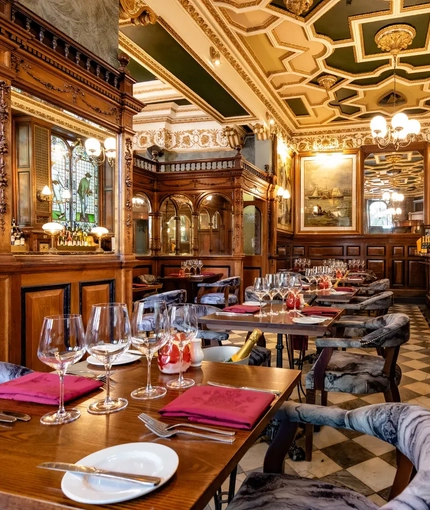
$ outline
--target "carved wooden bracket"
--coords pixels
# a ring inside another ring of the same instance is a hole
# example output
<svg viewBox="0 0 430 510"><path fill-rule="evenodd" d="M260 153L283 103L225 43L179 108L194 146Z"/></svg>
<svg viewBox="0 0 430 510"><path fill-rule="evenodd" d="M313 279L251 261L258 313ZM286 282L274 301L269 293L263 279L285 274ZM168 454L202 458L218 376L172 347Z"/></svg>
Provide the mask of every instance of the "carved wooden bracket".
<svg viewBox="0 0 430 510"><path fill-rule="evenodd" d="M145 26L149 24L155 24L158 17L153 10L148 7L146 3L142 0L120 0L120 14L119 12L120 21L126 21L130 20L134 25L141 25Z"/></svg>
<svg viewBox="0 0 430 510"><path fill-rule="evenodd" d="M2 216L6 214L7 204L5 194L6 196L5 188L8 188L8 179L6 169L5 157L9 151L8 143L5 132L9 116L9 107L6 98L10 92L10 86L7 85L5 81L0 81L0 215ZM5 221L1 216L0 221L0 230L4 235L5 229Z"/></svg>

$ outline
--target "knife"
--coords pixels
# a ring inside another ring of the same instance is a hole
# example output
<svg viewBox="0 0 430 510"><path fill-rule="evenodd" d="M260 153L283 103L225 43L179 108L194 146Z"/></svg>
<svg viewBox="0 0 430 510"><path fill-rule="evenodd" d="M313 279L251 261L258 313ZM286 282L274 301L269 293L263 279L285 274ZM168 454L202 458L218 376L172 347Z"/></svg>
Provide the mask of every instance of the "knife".
<svg viewBox="0 0 430 510"><path fill-rule="evenodd" d="M78 473L86 475L97 476L114 479L119 479L135 483L139 483L145 485L156 486L163 480L159 477L120 472L101 469L90 466L86 466L72 463L60 462L44 462L36 467L54 470Z"/></svg>
<svg viewBox="0 0 430 510"><path fill-rule="evenodd" d="M207 384L211 386L240 389L244 390L257 391L269 393L279 396L281 393L281 391L272 389L265 389L252 387L242 386L236 386L227 384L219 383L211 381L207 381L206 385Z"/></svg>
<svg viewBox="0 0 430 510"><path fill-rule="evenodd" d="M24 421L26 422L31 420L31 416L25 413L16 412L14 411L10 411L0 410L0 415L7 415L8 417L12 417L16 419L14 420Z"/></svg>
<svg viewBox="0 0 430 510"><path fill-rule="evenodd" d="M0 412L0 422L12 423L17 421L17 419L16 417L8 416L7 415Z"/></svg>

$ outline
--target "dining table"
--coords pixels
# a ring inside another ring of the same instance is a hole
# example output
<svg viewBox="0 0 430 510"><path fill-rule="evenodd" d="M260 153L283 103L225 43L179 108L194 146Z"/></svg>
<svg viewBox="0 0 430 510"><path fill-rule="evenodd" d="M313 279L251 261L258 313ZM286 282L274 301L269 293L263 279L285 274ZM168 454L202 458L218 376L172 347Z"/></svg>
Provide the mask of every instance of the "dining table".
<svg viewBox="0 0 430 510"><path fill-rule="evenodd" d="M342 303L349 303L356 295L359 291L359 288L355 287L338 287L336 291L335 289L320 290L315 300L316 303L338 304L341 306Z"/></svg>
<svg viewBox="0 0 430 510"><path fill-rule="evenodd" d="M168 423L187 421L186 418L168 418L159 414L159 410L188 390L169 390L163 398L149 400L135 400L129 396L135 388L146 385L146 361L138 360L130 364L113 368L111 392L113 397L119 396L128 398L128 406L122 411L105 415L92 415L87 412L88 404L100 397L101 388L66 405L78 408L82 415L74 422L57 426L43 426L39 418L53 406L13 400L0 399L1 410L27 413L33 418L27 422L16 421L11 427L0 428L0 446L2 454L2 475L0 479L0 508L14 510L74 509L79 508L97 510L107 507L95 501L91 504L81 503L67 497L60 488L64 473L38 468L42 462L57 461L78 463L82 458L106 448L121 445L133 447L132 443L145 448L155 444L164 445L176 452L179 462L177 469L165 484L144 495L115 504L115 508L126 510L140 509L177 510L203 509L210 501L247 451L256 441L284 401L288 399L300 378L300 371L225 363L203 362L201 367L188 369L187 376L193 378L197 385L205 385L210 381L236 386L250 386L254 388L277 390L279 394L268 406L250 429L235 429L235 440L231 445L204 439L185 436L175 436L169 439L156 437L137 417L142 412ZM151 372L153 384L164 384L178 375L168 375L161 373L154 362ZM79 362L87 370L103 370L85 362ZM84 477L82 485L89 482Z"/></svg>
<svg viewBox="0 0 430 510"><path fill-rule="evenodd" d="M287 349L288 347L288 340L295 336L303 337L320 337L325 335L330 332L332 326L345 311L340 308L330 316L325 316L313 321L299 321L302 319L300 310L297 312L290 311L286 313L275 315L267 315L263 317L259 317L256 313L233 313L225 311L220 311L206 316L198 317L199 323L210 329L230 331L252 331L257 328L264 333L277 333L277 342L276 347L277 351L276 364L277 368L283 368L283 336L287 336ZM282 308L282 304L273 304L273 311L280 312Z"/></svg>
<svg viewBox="0 0 430 510"><path fill-rule="evenodd" d="M200 274L188 274L170 273L169 275L158 277L157 281L163 284L163 291L183 289L187 291L187 302L193 303L199 289L198 284L201 283L215 283L223 277L223 273L211 272L207 271L207 272L204 271Z"/></svg>

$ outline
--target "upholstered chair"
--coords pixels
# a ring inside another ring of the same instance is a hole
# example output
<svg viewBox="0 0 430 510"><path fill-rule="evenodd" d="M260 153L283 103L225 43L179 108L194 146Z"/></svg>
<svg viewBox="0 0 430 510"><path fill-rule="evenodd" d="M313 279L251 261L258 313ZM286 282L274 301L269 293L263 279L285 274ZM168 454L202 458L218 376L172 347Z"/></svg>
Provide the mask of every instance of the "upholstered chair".
<svg viewBox="0 0 430 510"><path fill-rule="evenodd" d="M214 283L198 283L199 290L194 303L201 304L207 304L222 307L226 307L239 303L239 293L241 281L241 276L235 276L222 279Z"/></svg>
<svg viewBox="0 0 430 510"><path fill-rule="evenodd" d="M228 332L222 331L212 330L207 327L203 325L199 325L199 329L197 337L202 339L203 346L209 346L213 344L218 345L222 345L222 341L228 340L229 336ZM219 312L219 308L211 305L199 304L190 304L195 308L197 317L201 317Z"/></svg>
<svg viewBox="0 0 430 510"><path fill-rule="evenodd" d="M386 291L369 297L355 297L350 303L342 303L341 307L345 309L347 314L373 314L377 316L388 313L388 310L393 303L393 291ZM337 303L334 307L340 306Z"/></svg>
<svg viewBox="0 0 430 510"><path fill-rule="evenodd" d="M169 291L148 296L141 299L140 301L147 303L159 302L162 301L166 303L166 305L181 303L185 303L187 298L187 294L186 290L180 289Z"/></svg>
<svg viewBox="0 0 430 510"><path fill-rule="evenodd" d="M392 510L430 510L430 411L420 406L402 403L375 404L352 410L345 410L334 406L328 408L320 406L288 402L283 405L275 416L280 422L279 429L266 454L264 465L264 472L254 472L249 474L236 495L226 510L309 510ZM307 424L336 427L356 431L383 440L397 448L397 471L388 502L380 507L363 495L351 489L312 479L282 474L284 459L296 431L298 422Z"/></svg>
<svg viewBox="0 0 430 510"><path fill-rule="evenodd" d="M26 367L6 362L0 362L0 383L6 382L17 378L27 374L34 371Z"/></svg>
<svg viewBox="0 0 430 510"><path fill-rule="evenodd" d="M357 295L364 296L370 296L381 293L388 290L390 287L390 281L388 278L384 278L360 287Z"/></svg>
<svg viewBox="0 0 430 510"><path fill-rule="evenodd" d="M321 391L321 403L327 406L327 392L340 392L354 394L368 394L383 393L386 402L400 402L400 396L398 388L401 378L401 370L397 363L400 347L409 340L410 332L410 318L404 313L394 313L374 318L364 323L363 336L350 338L317 338L315 342L317 349L321 351L318 358L305 378L306 396L306 402L312 404L316 402L316 393ZM312 456L313 427L309 425L306 429L306 456L309 461ZM348 349L365 349L375 347L377 355L349 351Z"/></svg>

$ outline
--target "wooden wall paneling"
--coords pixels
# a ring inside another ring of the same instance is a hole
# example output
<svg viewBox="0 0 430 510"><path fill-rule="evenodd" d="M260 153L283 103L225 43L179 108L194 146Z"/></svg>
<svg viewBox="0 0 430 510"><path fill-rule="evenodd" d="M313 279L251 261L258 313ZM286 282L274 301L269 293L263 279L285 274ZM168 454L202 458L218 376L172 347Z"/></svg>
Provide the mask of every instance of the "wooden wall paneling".
<svg viewBox="0 0 430 510"><path fill-rule="evenodd" d="M350 257L360 257L361 255L361 251L360 246L346 246L346 255Z"/></svg>
<svg viewBox="0 0 430 510"><path fill-rule="evenodd" d="M305 246L293 246L293 257L304 257L305 255Z"/></svg>
<svg viewBox="0 0 430 510"><path fill-rule="evenodd" d="M264 276L263 272L262 271L262 267L257 265L250 265L244 264L243 277L242 287L243 289L243 293L248 286L253 286L255 278Z"/></svg>
<svg viewBox="0 0 430 510"><path fill-rule="evenodd" d="M33 369L41 371L48 371L53 370L38 359L37 352L40 334L44 317L50 315L58 315L70 313L71 294L71 284L60 285L31 287L22 287L21 292L22 324L21 329L21 364Z"/></svg>
<svg viewBox="0 0 430 510"><path fill-rule="evenodd" d="M425 266L418 260L408 260L408 275L409 279L406 283L409 287L420 288L426 288L426 273Z"/></svg>
<svg viewBox="0 0 430 510"><path fill-rule="evenodd" d="M85 329L88 322L91 310L93 304L115 302L115 280L111 280L84 282L79 283L79 312L82 316L83 322Z"/></svg>
<svg viewBox="0 0 430 510"><path fill-rule="evenodd" d="M367 261L367 268L373 271L379 279L384 278L386 274L386 262L385 260L369 259Z"/></svg>
<svg viewBox="0 0 430 510"><path fill-rule="evenodd" d="M404 257L405 247L403 246L393 246L392 249L392 256L395 257Z"/></svg>
<svg viewBox="0 0 430 510"><path fill-rule="evenodd" d="M372 257L384 257L386 254L386 247L384 246L374 246L368 245L367 248L367 256Z"/></svg>
<svg viewBox="0 0 430 510"><path fill-rule="evenodd" d="M404 286L405 284L405 280L404 261L402 260L394 260L393 259L392 264L391 287L400 286Z"/></svg>
<svg viewBox="0 0 430 510"><path fill-rule="evenodd" d="M343 257L344 253L344 246L326 246L322 245L320 246L308 246L308 257L313 258L338 258Z"/></svg>
<svg viewBox="0 0 430 510"><path fill-rule="evenodd" d="M417 256L416 253L416 245L412 245L414 246L409 246L407 247L408 255L409 257L413 257Z"/></svg>

